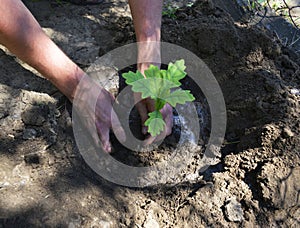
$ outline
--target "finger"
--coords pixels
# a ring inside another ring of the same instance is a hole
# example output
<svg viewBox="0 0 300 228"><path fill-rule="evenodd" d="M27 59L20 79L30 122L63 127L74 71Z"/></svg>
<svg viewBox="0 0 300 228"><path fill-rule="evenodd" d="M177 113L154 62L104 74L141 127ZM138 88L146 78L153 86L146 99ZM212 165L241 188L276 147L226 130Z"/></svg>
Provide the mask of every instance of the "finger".
<svg viewBox="0 0 300 228"><path fill-rule="evenodd" d="M87 136L87 135L91 137L95 145L99 145L100 141L99 138L98 127L94 125L95 121L95 116L94 119L88 113L88 109L83 109L79 111L78 110L74 110L74 114L76 114L76 116L79 116L75 119L79 122L76 122L76 124L79 124L82 131L79 135L83 135ZM95 128L96 127L96 130Z"/></svg>
<svg viewBox="0 0 300 228"><path fill-rule="evenodd" d="M148 113L151 112L155 111L155 101L152 99L148 98L139 103L144 106L141 108L143 108L143 112L145 112L145 114L141 114L140 112L142 124L142 132L144 135L147 134L148 130L148 127L143 125L148 118ZM141 116L144 115L143 117Z"/></svg>
<svg viewBox="0 0 300 228"><path fill-rule="evenodd" d="M146 105L141 102L140 102L136 104L136 107L139 113L141 118L142 132L143 134L147 134L148 128L144 125L146 120L148 119L148 111Z"/></svg>
<svg viewBox="0 0 300 228"><path fill-rule="evenodd" d="M157 143L163 140L165 140L163 139L167 136L166 127L165 127L162 133L161 133L157 136L151 136L151 135L145 139L143 144L145 145L143 146L149 145L153 143Z"/></svg>
<svg viewBox="0 0 300 228"><path fill-rule="evenodd" d="M96 123L97 130L102 146L103 150L108 153L112 152L111 151L111 145L109 139L109 133L110 129L108 125L104 125L102 124Z"/></svg>
<svg viewBox="0 0 300 228"><path fill-rule="evenodd" d="M135 105L140 115L141 121L142 130L142 134L147 134L148 129L149 128L144 125L145 122L148 118L148 111L146 103L146 100L141 98L141 93L134 93L134 99L136 103L136 105Z"/></svg>
<svg viewBox="0 0 300 228"><path fill-rule="evenodd" d="M173 121L173 114L171 111L164 119L164 120L166 124L165 128L166 134L166 136L170 135L172 133Z"/></svg>
<svg viewBox="0 0 300 228"><path fill-rule="evenodd" d="M154 137L150 135L150 136L145 139L143 143L144 147L145 146L152 144L153 144L153 143L157 137Z"/></svg>
<svg viewBox="0 0 300 228"><path fill-rule="evenodd" d="M160 144L159 142L161 142L166 137L166 133L165 131L159 135L154 137L155 136L151 136L151 135L144 140L143 145L145 146L150 145L155 143Z"/></svg>
<svg viewBox="0 0 300 228"><path fill-rule="evenodd" d="M166 132L166 136L170 135L172 133L173 121L173 111L172 107L168 104L166 104L161 111L162 113L162 115L166 124L165 130Z"/></svg>
<svg viewBox="0 0 300 228"><path fill-rule="evenodd" d="M166 125L162 133L157 136L154 140L153 142L155 143L160 141L164 140L167 135L167 127Z"/></svg>
<svg viewBox="0 0 300 228"><path fill-rule="evenodd" d="M155 111L155 101L153 99L147 98L145 102L146 102L148 112L152 112Z"/></svg>
<svg viewBox="0 0 300 228"><path fill-rule="evenodd" d="M112 110L111 117L111 127L115 135L119 141L119 142L124 143L126 140L126 135L124 129L123 129L121 124L114 110Z"/></svg>

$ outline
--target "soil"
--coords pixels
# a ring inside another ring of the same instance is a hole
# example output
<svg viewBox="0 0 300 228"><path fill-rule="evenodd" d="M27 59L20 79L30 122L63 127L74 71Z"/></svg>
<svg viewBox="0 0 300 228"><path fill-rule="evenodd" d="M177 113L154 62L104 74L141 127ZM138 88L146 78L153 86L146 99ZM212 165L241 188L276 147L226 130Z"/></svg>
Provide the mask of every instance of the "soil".
<svg viewBox="0 0 300 228"><path fill-rule="evenodd" d="M72 132L72 120L66 106L66 99L46 79L36 76L36 72L11 55L4 48L0 53L0 227L178 227L300 227L300 221L300 117L300 59L294 51L285 47L267 31L245 24L235 22L230 15L209 1L199 1L191 7L181 7L175 14L175 18L163 17L162 40L179 45L196 54L208 65L217 79L223 92L227 110L227 128L221 156L215 165L201 173L197 169L198 155L186 170L185 176L197 174L195 179L184 178L172 185L167 184L143 188L129 188L112 184L94 173L84 161L77 148ZM134 34L129 9L125 1L108 1L99 6L77 6L69 4L60 4L55 1L24 1L39 21L47 34L78 64L86 69L95 62L97 58L112 49L134 41ZM152 164L164 157L164 153L158 150L140 158L134 153L113 156L122 161L137 165ZM205 148L205 139L198 145ZM171 145L165 144L165 148L170 151Z"/></svg>

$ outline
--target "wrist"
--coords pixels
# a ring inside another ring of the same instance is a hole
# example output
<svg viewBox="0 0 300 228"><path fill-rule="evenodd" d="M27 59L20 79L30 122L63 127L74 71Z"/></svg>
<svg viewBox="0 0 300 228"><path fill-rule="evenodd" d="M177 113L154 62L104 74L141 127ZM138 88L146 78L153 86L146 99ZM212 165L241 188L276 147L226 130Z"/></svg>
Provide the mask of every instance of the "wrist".
<svg viewBox="0 0 300 228"><path fill-rule="evenodd" d="M148 41L144 42L138 42L138 47L137 64L137 68L142 74L150 65L151 64L160 67L161 61L160 42L158 41Z"/></svg>
<svg viewBox="0 0 300 228"><path fill-rule="evenodd" d="M65 91L66 94L65 94L71 102L74 100L77 88L82 78L84 77L85 73L85 72L78 67L77 68L73 76L70 77L68 83L67 81L66 85L69 85L67 89Z"/></svg>
<svg viewBox="0 0 300 228"><path fill-rule="evenodd" d="M70 100L71 103L74 100L77 88L82 78L83 78L85 74L86 73L77 66L75 67L74 67L72 71L68 71L68 73L62 72L63 73L60 77L50 78L48 79Z"/></svg>
<svg viewBox="0 0 300 228"><path fill-rule="evenodd" d="M144 71L148 69L151 64L157 66L159 69L161 65L160 61L158 62L150 62L138 63L137 66L137 70L139 70L144 76Z"/></svg>

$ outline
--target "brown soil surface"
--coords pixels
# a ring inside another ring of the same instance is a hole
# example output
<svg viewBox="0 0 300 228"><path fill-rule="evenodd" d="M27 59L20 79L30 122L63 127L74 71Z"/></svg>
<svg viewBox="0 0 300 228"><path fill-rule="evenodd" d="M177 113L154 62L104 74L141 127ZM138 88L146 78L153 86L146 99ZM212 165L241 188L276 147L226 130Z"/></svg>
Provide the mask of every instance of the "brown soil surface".
<svg viewBox="0 0 300 228"><path fill-rule="evenodd" d="M176 13L176 18L163 17L163 40L186 48L200 57L212 70L222 89L226 104L228 120L226 134L219 163L211 167L191 182L186 181L172 185L162 185L140 189L124 187L110 183L94 173L86 164L78 151L72 132L71 118L65 106L66 100L48 81L36 76L34 72L4 50L0 52L0 227L194 227L300 227L300 91L300 59L293 51L281 46L279 42L266 31L236 22L226 13L209 2L201 1L192 7L180 8ZM47 1L25 1L46 32L74 61L84 68L88 68L100 56L114 48L134 41L134 34L128 6L124 1L110 1L98 6L76 6L68 4L51 4ZM138 159L132 152L125 160L134 163L152 164L152 160L146 156ZM159 151L153 151L149 157L159 159L164 155ZM191 164L186 174L197 173ZM197 156L193 164L197 164Z"/></svg>

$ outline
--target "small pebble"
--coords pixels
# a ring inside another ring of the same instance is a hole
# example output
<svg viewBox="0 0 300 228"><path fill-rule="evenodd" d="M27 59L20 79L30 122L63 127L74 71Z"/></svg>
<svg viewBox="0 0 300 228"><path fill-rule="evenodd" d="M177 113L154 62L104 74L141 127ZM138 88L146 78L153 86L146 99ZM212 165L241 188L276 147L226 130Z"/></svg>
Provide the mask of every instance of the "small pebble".
<svg viewBox="0 0 300 228"><path fill-rule="evenodd" d="M12 139L16 138L13 136L15 135L10 134L8 134L8 137Z"/></svg>
<svg viewBox="0 0 300 228"><path fill-rule="evenodd" d="M100 227L104 228L108 228L112 227L110 222L104 220L100 220L99 223Z"/></svg>
<svg viewBox="0 0 300 228"><path fill-rule="evenodd" d="M289 138L294 136L294 134L290 128L289 127L285 127L283 131L283 135L285 138Z"/></svg>
<svg viewBox="0 0 300 228"><path fill-rule="evenodd" d="M23 138L24 140L33 139L36 137L37 133L38 132L34 129L28 128L29 129L25 129L23 132Z"/></svg>
<svg viewBox="0 0 300 228"><path fill-rule="evenodd" d="M54 157L49 157L48 162L48 163L50 166L54 164L55 162L55 161Z"/></svg>
<svg viewBox="0 0 300 228"><path fill-rule="evenodd" d="M233 222L240 222L244 219L243 214L243 210L241 206L240 202L239 202L234 198L230 199L229 200L225 206L225 212L227 219Z"/></svg>
<svg viewBox="0 0 300 228"><path fill-rule="evenodd" d="M295 95L300 95L300 93L299 89L293 88L293 90L292 88L290 92Z"/></svg>

